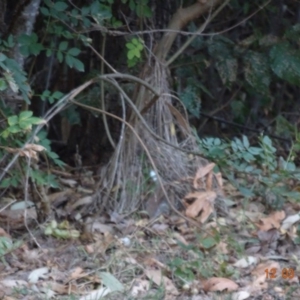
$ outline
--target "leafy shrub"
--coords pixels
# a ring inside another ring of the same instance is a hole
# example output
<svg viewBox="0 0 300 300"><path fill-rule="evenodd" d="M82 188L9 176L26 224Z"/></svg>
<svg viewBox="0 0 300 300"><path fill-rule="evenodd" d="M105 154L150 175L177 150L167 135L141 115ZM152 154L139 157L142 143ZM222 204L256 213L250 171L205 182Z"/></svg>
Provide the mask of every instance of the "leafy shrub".
<svg viewBox="0 0 300 300"><path fill-rule="evenodd" d="M256 196L261 196L265 199L267 203L279 209L286 200L300 201L300 193L296 191L290 191L289 182L292 179L299 180L300 176L300 169L296 168L295 163L290 159L294 156L290 155L286 161L283 157L276 157L277 149L273 146L271 138L263 135L259 137L257 146L251 146L247 137L243 136L241 139L237 138L231 141L225 141L218 138L198 138L199 147L204 156L215 162L217 166L230 181L244 196L248 198ZM250 189L248 184L251 183L252 187ZM294 149L296 149L298 144L297 142ZM294 151L292 147L291 153Z"/></svg>

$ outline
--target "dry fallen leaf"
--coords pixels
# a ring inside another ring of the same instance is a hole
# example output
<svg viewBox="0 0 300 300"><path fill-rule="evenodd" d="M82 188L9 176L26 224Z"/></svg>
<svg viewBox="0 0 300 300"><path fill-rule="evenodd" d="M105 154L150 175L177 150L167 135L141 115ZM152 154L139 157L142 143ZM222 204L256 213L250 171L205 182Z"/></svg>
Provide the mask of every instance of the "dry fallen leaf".
<svg viewBox="0 0 300 300"><path fill-rule="evenodd" d="M212 171L215 165L214 163L210 163L204 167L199 167L195 175L193 182L193 187L196 189L203 188L203 184L200 184L199 181L205 176Z"/></svg>
<svg viewBox="0 0 300 300"><path fill-rule="evenodd" d="M131 295L134 297L141 296L146 292L148 291L150 286L150 282L147 280L136 279L133 284L131 291Z"/></svg>
<svg viewBox="0 0 300 300"><path fill-rule="evenodd" d="M244 258L243 258L234 263L235 268L236 267L243 268L247 268L252 265L257 263L258 262L258 258L257 258L253 256L249 256Z"/></svg>
<svg viewBox="0 0 300 300"><path fill-rule="evenodd" d="M267 231L274 228L279 229L281 225L281 221L285 218L285 212L283 211L278 211L269 215L268 217L261 219L258 225L259 229L265 231Z"/></svg>
<svg viewBox="0 0 300 300"><path fill-rule="evenodd" d="M234 291L238 289L238 285L233 281L229 279L225 278L217 277L213 277L203 282L203 287L204 291L208 292L209 291L225 291L225 290L229 292Z"/></svg>
<svg viewBox="0 0 300 300"><path fill-rule="evenodd" d="M71 280L69 281L74 280L76 280L80 278L86 277L88 274L84 272L84 271L81 267L77 267L70 273L68 281Z"/></svg>
<svg viewBox="0 0 300 300"><path fill-rule="evenodd" d="M196 199L192 204L187 207L186 212L186 216L190 217L191 218L196 218L200 213L200 223L204 223L213 211L214 209L214 202L217 196L215 192L211 191L207 191L209 192L198 192L190 193L186 195L184 200L186 201L186 200L195 198Z"/></svg>
<svg viewBox="0 0 300 300"><path fill-rule="evenodd" d="M171 280L165 276L163 276L161 271L159 270L146 270L145 273L148 278L153 281L156 285L160 286L162 284L164 287L167 295L172 295L173 297L180 294L179 293L177 289Z"/></svg>
<svg viewBox="0 0 300 300"><path fill-rule="evenodd" d="M49 269L46 267L42 267L44 268L39 268L34 270L30 273L28 277L28 281L31 283L36 283L38 282L40 278L45 278L45 275L49 273Z"/></svg>
<svg viewBox="0 0 300 300"><path fill-rule="evenodd" d="M263 290L268 288L268 285L267 280L272 279L279 278L281 270L280 267L279 263L274 261L267 261L267 262L259 264L251 273L254 279L250 287L254 290Z"/></svg>
<svg viewBox="0 0 300 300"><path fill-rule="evenodd" d="M287 217L282 223L281 230L284 231L288 230L292 225L300 220L300 216L297 212L297 214Z"/></svg>
<svg viewBox="0 0 300 300"><path fill-rule="evenodd" d="M247 291L238 291L240 292L233 293L232 296L232 300L244 300L249 298L250 297L250 293Z"/></svg>

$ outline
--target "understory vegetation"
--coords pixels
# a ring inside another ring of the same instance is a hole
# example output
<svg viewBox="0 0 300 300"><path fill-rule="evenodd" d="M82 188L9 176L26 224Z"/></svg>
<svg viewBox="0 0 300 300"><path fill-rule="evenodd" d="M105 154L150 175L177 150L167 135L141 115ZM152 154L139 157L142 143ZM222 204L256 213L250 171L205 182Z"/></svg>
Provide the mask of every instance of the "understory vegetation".
<svg viewBox="0 0 300 300"><path fill-rule="evenodd" d="M299 129L300 105L300 3L296 1L186 0L182 1L132 0L31 0L9 1L3 0L0 7L0 299L194 299L298 299L300 295L300 172L299 163L300 139Z"/></svg>

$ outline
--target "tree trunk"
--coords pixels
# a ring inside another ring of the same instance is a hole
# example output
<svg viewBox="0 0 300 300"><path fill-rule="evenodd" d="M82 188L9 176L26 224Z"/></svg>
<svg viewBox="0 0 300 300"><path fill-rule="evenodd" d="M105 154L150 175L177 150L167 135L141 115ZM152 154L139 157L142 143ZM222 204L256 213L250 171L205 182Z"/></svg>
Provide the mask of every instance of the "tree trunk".
<svg viewBox="0 0 300 300"><path fill-rule="evenodd" d="M101 194L99 210L106 208L111 204L111 208L120 211L136 209L138 204L147 200L143 195L147 190L145 178L150 174L145 174L145 170L154 169L165 183L170 185L179 179L193 176L196 168L203 164L203 159L199 158L191 162L187 154L173 148L169 144L188 150L198 152L194 137L190 136L184 125L189 121L181 122L185 119L173 105L171 92L169 87L168 68L163 64L179 32L165 32L154 53L153 63L145 65L140 77L154 88L161 96L157 97L143 86L138 85L132 99L138 109L142 114L147 124L148 130L140 121L140 116L133 112L128 120L143 142L143 146L128 127L122 136L111 160L102 174L100 185L106 192ZM179 8L169 23L168 30L179 31L191 21L208 11L212 10L221 0L211 0L204 3L198 2L186 8ZM185 139L179 142L174 128L177 128L186 134ZM163 200L153 197L154 205L158 207ZM144 160L145 155L149 159L146 164ZM149 128L159 139L149 132ZM167 200L176 203L177 199ZM162 138L166 143L161 142ZM116 193L116 186L119 188Z"/></svg>
<svg viewBox="0 0 300 300"><path fill-rule="evenodd" d="M1 38L6 39L12 33L17 40L23 33L29 35L32 33L34 24L37 16L40 5L41 0L24 0L18 2L13 8L13 12L7 12L6 1L3 2L0 7L4 9L0 15L0 24L5 24L4 29L1 33ZM14 59L18 64L20 72L24 72L24 64L25 58L20 52L19 45L17 44L13 47L8 56L12 59ZM20 99L19 93L9 88L4 92L4 98L9 106L14 110L16 107L16 99ZM10 23L6 24L4 22L5 17L5 13L10 13L12 16ZM25 99L21 99L21 102L22 103ZM17 101L19 103L20 101Z"/></svg>

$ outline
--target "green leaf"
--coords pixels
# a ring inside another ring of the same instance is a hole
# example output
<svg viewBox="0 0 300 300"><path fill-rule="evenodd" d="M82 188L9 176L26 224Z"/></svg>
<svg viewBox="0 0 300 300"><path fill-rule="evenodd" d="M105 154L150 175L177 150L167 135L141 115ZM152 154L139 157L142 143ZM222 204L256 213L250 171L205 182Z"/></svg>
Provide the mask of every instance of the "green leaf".
<svg viewBox="0 0 300 300"><path fill-rule="evenodd" d="M43 15L48 16L50 15L49 10L49 9L45 7L41 7L40 9Z"/></svg>
<svg viewBox="0 0 300 300"><path fill-rule="evenodd" d="M14 125L12 126L7 128L7 130L11 133L16 133L20 132L21 128L20 129L19 125Z"/></svg>
<svg viewBox="0 0 300 300"><path fill-rule="evenodd" d="M212 237L209 237L205 238L202 240L200 242L203 248L208 249L209 249L216 245L216 240Z"/></svg>
<svg viewBox="0 0 300 300"><path fill-rule="evenodd" d="M72 48L68 50L67 54L71 56L78 56L80 53L81 52L80 49L76 48Z"/></svg>
<svg viewBox="0 0 300 300"><path fill-rule="evenodd" d="M82 16L87 16L90 12L90 7L88 6L84 6L83 8L82 6L81 12Z"/></svg>
<svg viewBox="0 0 300 300"><path fill-rule="evenodd" d="M233 58L225 58L216 62L216 68L220 76L223 83L223 84L228 85L236 81L238 68L238 64L237 59Z"/></svg>
<svg viewBox="0 0 300 300"><path fill-rule="evenodd" d="M13 47L15 43L14 42L14 36L11 34L10 34L7 41L7 47L12 48Z"/></svg>
<svg viewBox="0 0 300 300"><path fill-rule="evenodd" d="M37 125L42 123L45 121L41 118L36 117L32 117L28 119L27 120L27 121L34 125Z"/></svg>
<svg viewBox="0 0 300 300"><path fill-rule="evenodd" d="M49 90L45 90L41 96L41 100L45 101L48 97L50 97L51 92Z"/></svg>
<svg viewBox="0 0 300 300"><path fill-rule="evenodd" d="M300 86L300 51L294 48L287 42L283 42L276 45L271 49L270 53L271 63L271 67L273 71L276 75L282 79L287 81L292 84Z"/></svg>
<svg viewBox="0 0 300 300"><path fill-rule="evenodd" d="M5 80L6 79L0 78L0 91L2 91L6 90L8 86Z"/></svg>
<svg viewBox="0 0 300 300"><path fill-rule="evenodd" d="M254 196L254 194L251 190L244 187L240 187L239 185L238 189L241 193L243 195L247 198L250 198Z"/></svg>
<svg viewBox="0 0 300 300"><path fill-rule="evenodd" d="M198 118L199 118L199 116L201 105L201 101L198 99L197 94L195 90L195 88L190 85L186 87L180 95L180 98L182 102L188 111L189 112L194 116Z"/></svg>
<svg viewBox="0 0 300 300"><path fill-rule="evenodd" d="M128 50L127 57L130 61L131 60L135 57L135 50L133 49L129 51Z"/></svg>
<svg viewBox="0 0 300 300"><path fill-rule="evenodd" d="M68 46L68 42L66 41L62 41L61 43L60 41L59 48L60 51L65 51L66 50Z"/></svg>
<svg viewBox="0 0 300 300"><path fill-rule="evenodd" d="M46 52L46 56L49 57L52 55L52 49L47 49Z"/></svg>
<svg viewBox="0 0 300 300"><path fill-rule="evenodd" d="M62 98L64 94L63 93L59 91L55 91L52 95L52 96L54 99L58 99Z"/></svg>
<svg viewBox="0 0 300 300"><path fill-rule="evenodd" d="M120 291L124 290L124 288L121 282L119 282L119 280L110 273L106 272L99 272L99 276L101 277L102 282L109 290L113 292Z"/></svg>
<svg viewBox="0 0 300 300"><path fill-rule="evenodd" d="M251 153L253 155L259 155L263 150L261 148L255 147L251 147L247 149L249 153Z"/></svg>
<svg viewBox="0 0 300 300"><path fill-rule="evenodd" d="M230 46L231 41L223 39L220 37L217 38L209 41L208 42L208 49L209 53L214 59L218 59L220 61L227 59L232 59L232 53L231 44Z"/></svg>
<svg viewBox="0 0 300 300"><path fill-rule="evenodd" d="M18 116L15 115L13 116L8 117L8 122L9 126L12 126L18 124L19 121Z"/></svg>
<svg viewBox="0 0 300 300"><path fill-rule="evenodd" d="M30 129L31 129L32 125L33 124L29 121L31 120L22 120L24 121L20 121L19 124L20 128L25 130Z"/></svg>
<svg viewBox="0 0 300 300"><path fill-rule="evenodd" d="M131 43L126 43L126 47L130 50L135 49L135 45Z"/></svg>
<svg viewBox="0 0 300 300"><path fill-rule="evenodd" d="M73 56L71 56L67 54L65 58L66 60L67 65L71 68L73 68Z"/></svg>
<svg viewBox="0 0 300 300"><path fill-rule="evenodd" d="M140 51L136 48L134 52L136 57L139 58L141 57L141 55Z"/></svg>
<svg viewBox="0 0 300 300"><path fill-rule="evenodd" d="M134 11L136 6L135 1L134 0L130 0L129 2L129 6L132 11Z"/></svg>
<svg viewBox="0 0 300 300"><path fill-rule="evenodd" d="M250 144L247 136L243 135L243 144L246 149L249 148Z"/></svg>
<svg viewBox="0 0 300 300"><path fill-rule="evenodd" d="M270 70L267 57L265 55L252 51L248 51L246 55L243 57L245 62L244 71L246 81L259 93L267 95L269 94L269 87L271 80L270 74Z"/></svg>
<svg viewBox="0 0 300 300"><path fill-rule="evenodd" d="M7 56L2 53L0 53L0 62L2 62L6 60Z"/></svg>
<svg viewBox="0 0 300 300"><path fill-rule="evenodd" d="M68 7L68 5L64 2L59 1L59 2L54 3L54 9L60 12L61 12L67 9Z"/></svg>
<svg viewBox="0 0 300 300"><path fill-rule="evenodd" d="M82 62L76 58L72 56L68 55L66 55L66 63L67 63L69 67L73 68L73 67L79 71L84 71L84 66Z"/></svg>
<svg viewBox="0 0 300 300"><path fill-rule="evenodd" d="M84 65L81 61L76 58L73 57L73 60L74 68L81 72L84 72Z"/></svg>
<svg viewBox="0 0 300 300"><path fill-rule="evenodd" d="M0 187L5 188L7 188L11 186L11 178L6 178L2 180L0 184Z"/></svg>
<svg viewBox="0 0 300 300"><path fill-rule="evenodd" d="M1 135L5 140L10 134L10 133L8 129L4 130L1 134Z"/></svg>
<svg viewBox="0 0 300 300"><path fill-rule="evenodd" d="M137 45L139 44L139 41L135 38L134 37L131 41L132 44Z"/></svg>
<svg viewBox="0 0 300 300"><path fill-rule="evenodd" d="M29 46L29 53L34 55L37 56L44 48L41 44L37 43L35 43Z"/></svg>
<svg viewBox="0 0 300 300"><path fill-rule="evenodd" d="M60 63L62 63L63 59L63 57L64 57L62 52L58 51L57 54L57 58Z"/></svg>
<svg viewBox="0 0 300 300"><path fill-rule="evenodd" d="M33 115L33 112L31 111L24 111L20 113L19 117L19 121L22 121L29 118Z"/></svg>

